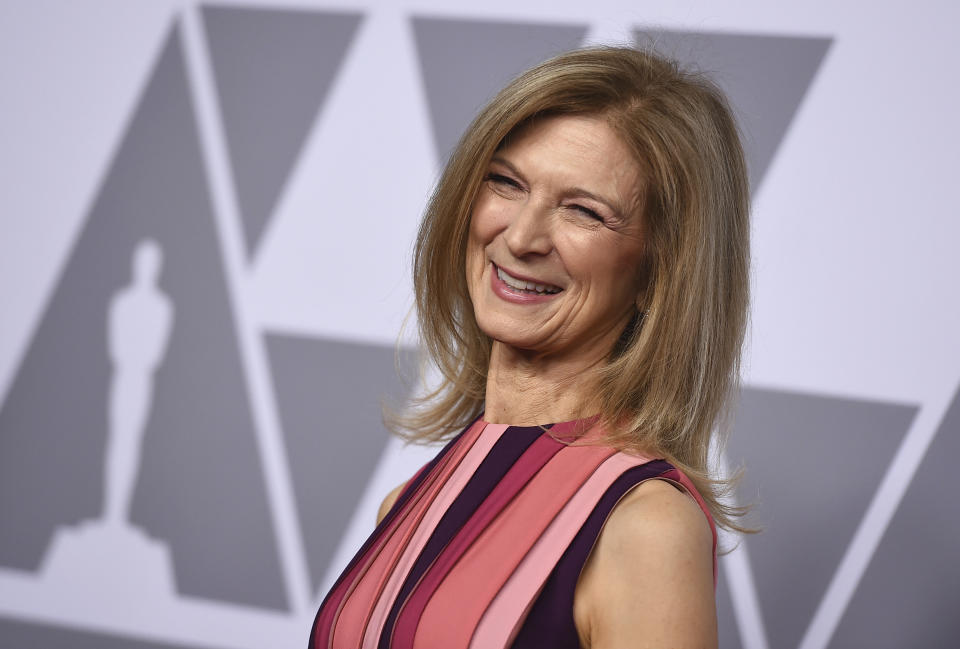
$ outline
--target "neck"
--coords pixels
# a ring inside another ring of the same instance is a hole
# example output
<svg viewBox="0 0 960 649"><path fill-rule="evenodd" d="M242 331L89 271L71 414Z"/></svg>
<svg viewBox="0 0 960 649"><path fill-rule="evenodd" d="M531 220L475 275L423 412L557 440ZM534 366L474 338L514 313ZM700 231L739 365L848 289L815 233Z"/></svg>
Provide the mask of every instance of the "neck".
<svg viewBox="0 0 960 649"><path fill-rule="evenodd" d="M590 416L597 413L585 411L583 406L590 392L596 386L597 372L605 358L562 358L541 356L494 341L492 348L486 388L484 420L493 423L508 423L514 425L532 425L561 422Z"/></svg>

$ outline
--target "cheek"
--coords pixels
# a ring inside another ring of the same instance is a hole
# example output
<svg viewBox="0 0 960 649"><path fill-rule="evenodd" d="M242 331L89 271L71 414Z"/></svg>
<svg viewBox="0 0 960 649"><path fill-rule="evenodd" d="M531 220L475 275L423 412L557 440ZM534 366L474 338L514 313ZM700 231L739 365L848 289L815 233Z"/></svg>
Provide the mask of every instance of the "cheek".
<svg viewBox="0 0 960 649"><path fill-rule="evenodd" d="M640 289L640 261L642 252L638 245L624 245L620 242L571 240L563 257L568 272L583 278L589 283L592 295L618 309L621 303L634 302Z"/></svg>
<svg viewBox="0 0 960 649"><path fill-rule="evenodd" d="M482 273L486 263L486 246L490 243L489 228L481 210L474 209L470 219L466 249L466 272L468 280L477 280Z"/></svg>
<svg viewBox="0 0 960 649"><path fill-rule="evenodd" d="M641 274L641 255L639 251L631 254L626 254L616 258L616 263L607 270L610 278L611 290L618 300L627 303L635 303L642 289Z"/></svg>
<svg viewBox="0 0 960 649"><path fill-rule="evenodd" d="M474 229L474 238L482 245L487 245L495 238L496 230L492 225L490 219L479 219Z"/></svg>
<svg viewBox="0 0 960 649"><path fill-rule="evenodd" d="M509 224L510 218L509 204L491 192L482 190L476 200L472 213L470 227L470 236L478 241L482 245L487 245Z"/></svg>

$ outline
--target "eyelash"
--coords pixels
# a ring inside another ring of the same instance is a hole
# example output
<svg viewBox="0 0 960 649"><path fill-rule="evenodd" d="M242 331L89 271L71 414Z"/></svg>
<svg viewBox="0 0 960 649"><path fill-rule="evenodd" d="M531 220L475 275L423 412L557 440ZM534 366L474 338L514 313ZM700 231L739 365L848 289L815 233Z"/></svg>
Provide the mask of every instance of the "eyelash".
<svg viewBox="0 0 960 649"><path fill-rule="evenodd" d="M571 207L576 210L580 211L589 217L598 221L604 222L604 219L596 212L588 208L578 205L572 205Z"/></svg>
<svg viewBox="0 0 960 649"><path fill-rule="evenodd" d="M505 184L517 189L522 189L521 185L513 179L505 175L494 173L489 173L484 180L491 182ZM606 222L596 211L580 205L570 205L571 208L579 211L590 218L600 222Z"/></svg>
<svg viewBox="0 0 960 649"><path fill-rule="evenodd" d="M495 173L490 173L486 176L486 180L496 183L500 183L509 185L515 188L520 188L520 184L516 181L510 177Z"/></svg>

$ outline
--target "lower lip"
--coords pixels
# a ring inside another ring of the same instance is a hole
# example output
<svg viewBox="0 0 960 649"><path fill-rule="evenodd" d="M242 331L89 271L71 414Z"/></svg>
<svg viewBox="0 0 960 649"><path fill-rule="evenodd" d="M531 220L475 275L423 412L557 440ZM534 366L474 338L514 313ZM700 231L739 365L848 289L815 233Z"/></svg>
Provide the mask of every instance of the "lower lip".
<svg viewBox="0 0 960 649"><path fill-rule="evenodd" d="M549 301L558 296L561 292L549 294L538 294L530 292L520 291L511 287L498 277L498 269L495 265L491 263L491 284L493 292L499 297L506 301L518 304L535 304Z"/></svg>

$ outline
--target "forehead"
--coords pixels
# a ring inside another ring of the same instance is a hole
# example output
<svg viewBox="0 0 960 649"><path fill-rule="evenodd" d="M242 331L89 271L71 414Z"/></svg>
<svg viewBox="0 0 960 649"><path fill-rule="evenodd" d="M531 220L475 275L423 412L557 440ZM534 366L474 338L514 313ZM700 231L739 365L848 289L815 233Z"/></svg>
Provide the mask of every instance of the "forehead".
<svg viewBox="0 0 960 649"><path fill-rule="evenodd" d="M503 158L517 166L519 171L525 174L535 174L547 182L559 184L573 184L592 191L605 193L624 202L637 199L641 190L642 178L641 170L630 149L617 132L602 117L586 115L557 115L538 119L524 126L508 138L495 156Z"/></svg>

